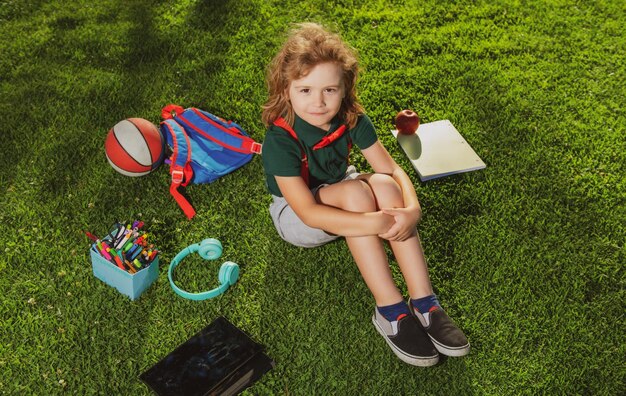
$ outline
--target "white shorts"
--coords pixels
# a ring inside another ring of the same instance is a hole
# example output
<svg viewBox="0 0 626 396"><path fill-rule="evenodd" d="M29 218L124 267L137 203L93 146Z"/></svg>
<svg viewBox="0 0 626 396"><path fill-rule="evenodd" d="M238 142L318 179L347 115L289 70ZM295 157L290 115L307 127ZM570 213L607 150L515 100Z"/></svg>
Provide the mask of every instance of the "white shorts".
<svg viewBox="0 0 626 396"><path fill-rule="evenodd" d="M339 238L341 236L330 234L321 229L313 228L307 225L299 218L288 204L285 198L272 195L273 201L269 208L270 214L274 224L280 237L287 242L300 247L317 247ZM349 180L356 179L359 174L356 170L354 166L350 165L347 169L346 174L343 180ZM311 190L314 196L319 189L329 184L323 184Z"/></svg>

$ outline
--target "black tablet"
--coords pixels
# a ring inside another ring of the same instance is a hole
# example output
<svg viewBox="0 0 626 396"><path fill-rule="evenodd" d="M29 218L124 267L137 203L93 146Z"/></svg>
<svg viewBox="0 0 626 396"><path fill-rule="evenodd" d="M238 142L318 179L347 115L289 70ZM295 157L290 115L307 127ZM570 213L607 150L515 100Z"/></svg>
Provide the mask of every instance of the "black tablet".
<svg viewBox="0 0 626 396"><path fill-rule="evenodd" d="M232 395L237 394L251 385L274 366L274 362L263 351L263 346L253 341L249 336L229 322L226 318L220 317L162 359L152 367L140 375L140 379L160 396L170 395L174 396L185 395L191 396L214 395Z"/></svg>

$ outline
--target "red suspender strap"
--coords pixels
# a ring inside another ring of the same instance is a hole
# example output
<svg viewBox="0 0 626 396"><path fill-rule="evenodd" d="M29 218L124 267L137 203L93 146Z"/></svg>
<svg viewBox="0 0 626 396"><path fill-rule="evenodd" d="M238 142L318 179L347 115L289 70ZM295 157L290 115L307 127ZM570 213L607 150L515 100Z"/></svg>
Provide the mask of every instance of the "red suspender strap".
<svg viewBox="0 0 626 396"><path fill-rule="evenodd" d="M301 176L305 182L308 187L309 183L309 178L308 161L305 150L299 142L296 134L292 127L288 124L284 118L281 117L274 121L274 125L275 125L287 131L291 136L298 144L301 150L301 163L302 161L301 170Z"/></svg>
<svg viewBox="0 0 626 396"><path fill-rule="evenodd" d="M313 150L317 150L321 148L325 147L329 145L340 137L345 133L346 129L346 125L342 125L336 130L328 135L323 137L320 141L313 146Z"/></svg>
<svg viewBox="0 0 626 396"><path fill-rule="evenodd" d="M327 146L334 142L344 134L347 130L346 124L342 125L329 135L325 136L317 143L313 146L313 150L317 150ZM352 140L348 134L348 153L345 161L349 164L349 157L352 146Z"/></svg>

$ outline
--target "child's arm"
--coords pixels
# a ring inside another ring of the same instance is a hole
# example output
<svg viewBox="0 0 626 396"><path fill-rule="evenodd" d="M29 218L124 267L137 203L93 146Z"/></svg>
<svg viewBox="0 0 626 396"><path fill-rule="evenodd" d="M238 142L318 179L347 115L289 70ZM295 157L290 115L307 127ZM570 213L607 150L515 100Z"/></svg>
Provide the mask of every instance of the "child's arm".
<svg viewBox="0 0 626 396"><path fill-rule="evenodd" d="M395 220L395 224L390 229L384 233L379 234L379 237L390 240L404 240L415 234L417 224L421 219L422 211L415 190L411 181L406 173L400 168L380 142L379 140L375 143L366 149L362 150L362 153L372 168L377 173L382 173L391 175L398 184L402 190L404 203L404 208L381 208L383 213L393 216Z"/></svg>
<svg viewBox="0 0 626 396"><path fill-rule="evenodd" d="M351 212L318 203L301 177L282 177L276 176L277 183L284 197L290 206L302 221L310 227L321 229L334 234L344 236L360 236L385 234L394 223L394 216L384 214L380 211L364 213Z"/></svg>

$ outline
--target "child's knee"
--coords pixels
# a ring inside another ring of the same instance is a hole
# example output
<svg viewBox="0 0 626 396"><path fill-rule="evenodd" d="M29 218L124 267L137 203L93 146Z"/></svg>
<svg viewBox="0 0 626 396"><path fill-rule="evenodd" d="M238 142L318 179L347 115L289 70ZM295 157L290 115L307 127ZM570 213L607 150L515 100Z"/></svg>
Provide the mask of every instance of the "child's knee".
<svg viewBox="0 0 626 396"><path fill-rule="evenodd" d="M343 209L354 212L371 212L377 210L374 193L368 184L359 180L349 181L346 189L343 201Z"/></svg>
<svg viewBox="0 0 626 396"><path fill-rule="evenodd" d="M382 174L372 174L367 180L374 194L379 207L398 207L403 205L403 201L402 190L398 183L390 175Z"/></svg>

